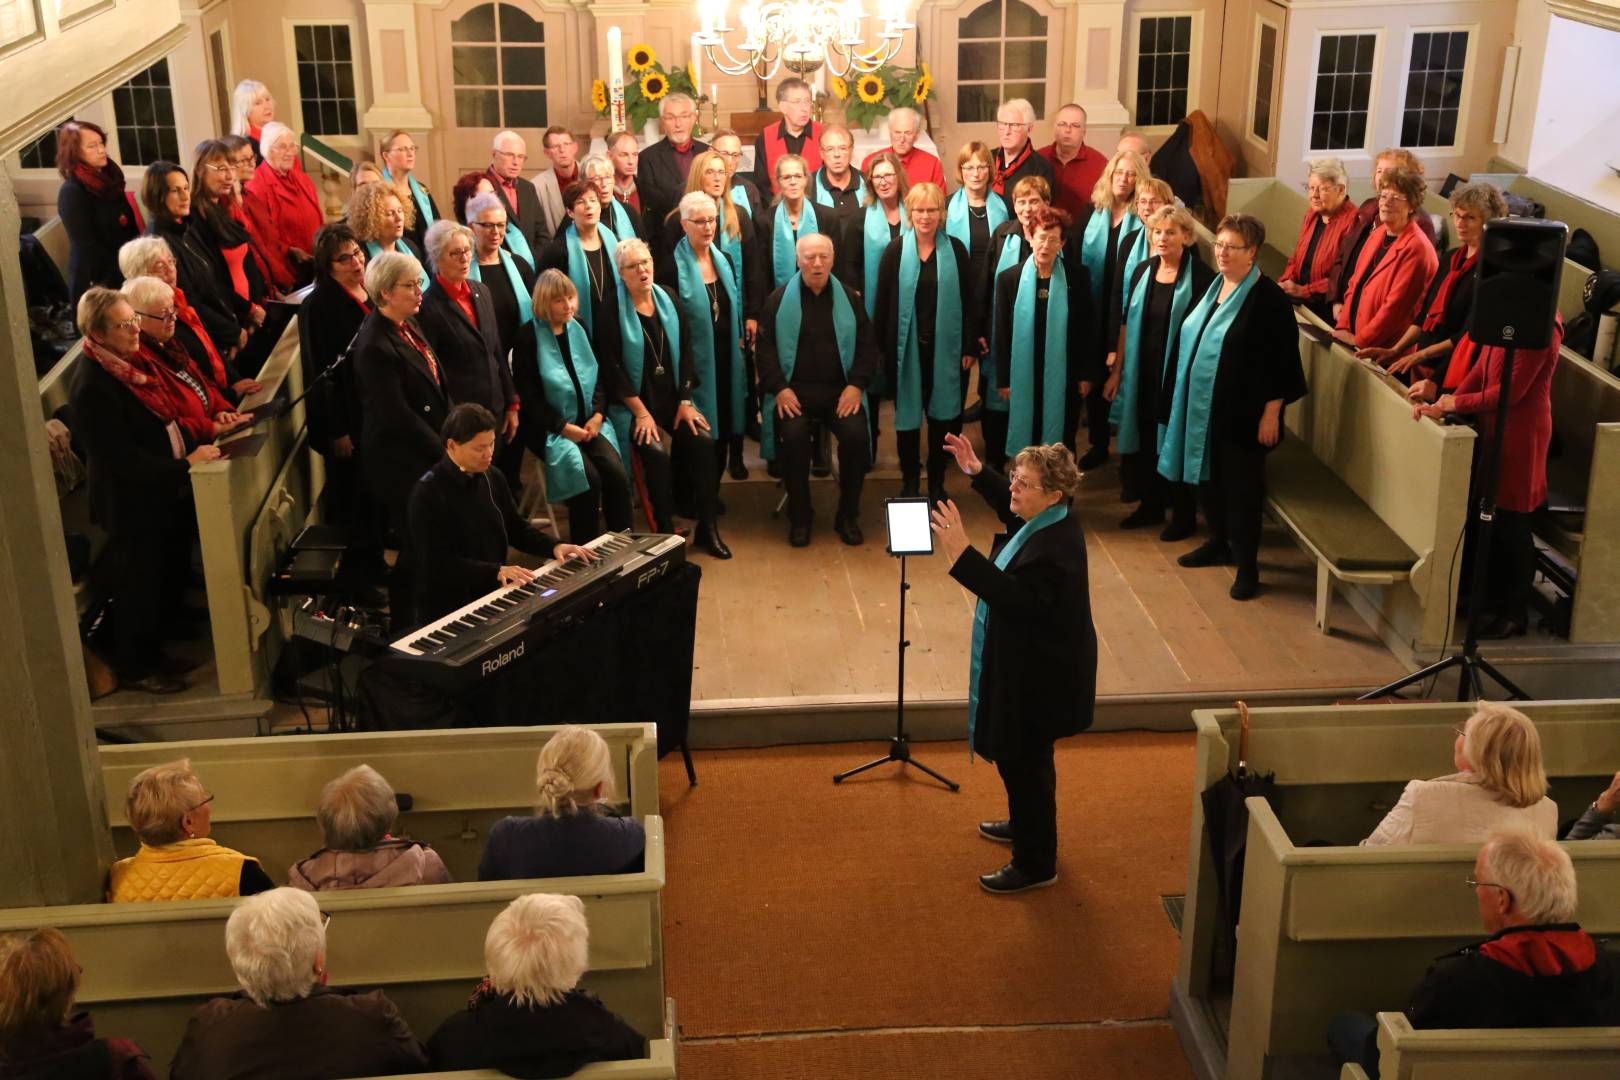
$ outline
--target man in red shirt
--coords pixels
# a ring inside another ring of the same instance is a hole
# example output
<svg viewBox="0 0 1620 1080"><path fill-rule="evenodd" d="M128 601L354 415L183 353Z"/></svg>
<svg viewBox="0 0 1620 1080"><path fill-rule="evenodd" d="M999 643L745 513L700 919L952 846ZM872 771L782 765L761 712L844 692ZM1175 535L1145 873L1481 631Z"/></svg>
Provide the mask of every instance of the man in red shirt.
<svg viewBox="0 0 1620 1080"><path fill-rule="evenodd" d="M997 122L999 146L992 152L992 189L1006 201L1010 215L1012 208L1013 191L1020 179L1027 175L1036 175L1046 180L1049 187L1055 187L1053 168L1047 159L1035 151L1030 135L1037 116L1033 107L1026 99L1015 98L1001 103L997 113Z"/></svg>
<svg viewBox="0 0 1620 1080"><path fill-rule="evenodd" d="M911 186L924 182L931 182L945 189L944 174L941 162L936 156L915 146L921 130L921 117L917 111L908 107L899 107L889 112L886 123L892 150L901 160ZM862 164L862 172L868 171L873 160L884 151L878 150L868 155Z"/></svg>
<svg viewBox="0 0 1620 1080"><path fill-rule="evenodd" d="M1038 152L1051 163L1055 176L1055 204L1076 219L1082 217L1091 203L1091 193L1106 165L1107 157L1084 143L1087 127L1087 113L1081 105L1070 103L1059 109L1054 120L1054 142Z"/></svg>

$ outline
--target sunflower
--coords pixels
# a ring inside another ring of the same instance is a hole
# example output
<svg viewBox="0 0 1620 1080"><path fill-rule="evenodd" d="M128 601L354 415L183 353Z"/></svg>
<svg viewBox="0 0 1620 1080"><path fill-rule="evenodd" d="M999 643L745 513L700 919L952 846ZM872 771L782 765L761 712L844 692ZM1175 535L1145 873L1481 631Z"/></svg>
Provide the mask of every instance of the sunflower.
<svg viewBox="0 0 1620 1080"><path fill-rule="evenodd" d="M685 69L688 78L695 92L701 95L701 89L698 85L696 73L692 63L689 61Z"/></svg>
<svg viewBox="0 0 1620 1080"><path fill-rule="evenodd" d="M920 104L925 103L931 94L932 86L932 77L925 72L916 84L913 94L914 103Z"/></svg>
<svg viewBox="0 0 1620 1080"><path fill-rule="evenodd" d="M651 47L645 44L639 44L632 47L627 55L626 60L630 68L635 71L644 71L650 68L656 61L656 56Z"/></svg>
<svg viewBox="0 0 1620 1080"><path fill-rule="evenodd" d="M886 88L882 79L875 74L866 74L859 78L856 85L857 94L862 102L869 104L876 104L882 101L886 92Z"/></svg>
<svg viewBox="0 0 1620 1080"><path fill-rule="evenodd" d="M920 64L922 76L928 79L931 85L932 80L931 71L927 62L924 61Z"/></svg>
<svg viewBox="0 0 1620 1080"><path fill-rule="evenodd" d="M643 97L650 101L657 101L666 95L669 90L669 84L667 78L661 73L654 71L649 71L640 79L640 87Z"/></svg>
<svg viewBox="0 0 1620 1080"><path fill-rule="evenodd" d="M594 109L599 113L604 112L608 106L607 89L602 79L595 79L592 84L591 99Z"/></svg>
<svg viewBox="0 0 1620 1080"><path fill-rule="evenodd" d="M849 96L849 89L848 84L842 76L833 75L831 81L831 86L834 96L841 101L847 100Z"/></svg>

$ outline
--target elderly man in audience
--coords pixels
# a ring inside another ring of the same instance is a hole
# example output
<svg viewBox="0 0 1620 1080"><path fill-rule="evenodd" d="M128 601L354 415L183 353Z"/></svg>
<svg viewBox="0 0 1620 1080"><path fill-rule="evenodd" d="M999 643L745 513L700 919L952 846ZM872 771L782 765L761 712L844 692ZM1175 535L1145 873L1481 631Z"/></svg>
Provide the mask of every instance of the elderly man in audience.
<svg viewBox="0 0 1620 1080"><path fill-rule="evenodd" d="M646 1055L646 1040L579 984L589 967L588 928L582 900L578 896L532 893L515 899L493 920L485 940L486 978L478 985L467 1006L446 1019L428 1042L429 1055L439 1070L495 1069L517 1077L565 1077L593 1062L638 1059Z"/></svg>
<svg viewBox="0 0 1620 1080"><path fill-rule="evenodd" d="M384 777L368 765L358 765L325 784L316 815L324 837L324 848L290 867L288 874L289 886L313 892L448 883L451 878L440 856L427 845L390 835L400 812L395 792Z"/></svg>
<svg viewBox="0 0 1620 1080"><path fill-rule="evenodd" d="M493 827L479 866L480 881L634 873L642 869L645 844L644 826L637 818L612 816L608 811L614 788L612 757L606 741L591 728L570 724L553 736L537 756L535 816L504 818Z"/></svg>
<svg viewBox="0 0 1620 1080"><path fill-rule="evenodd" d="M1278 284L1294 303L1304 305L1328 323L1334 321L1328 296L1332 280L1332 269L1358 220L1355 205L1347 198L1347 178L1342 161L1334 156L1314 160L1310 163L1307 184L1308 205L1295 246Z"/></svg>
<svg viewBox="0 0 1620 1080"><path fill-rule="evenodd" d="M525 140L515 132L507 130L499 133L494 138L488 175L508 217L506 243L509 250L533 266L538 265L539 254L550 241L552 230L547 226L537 190L532 183L524 181L521 174L528 159Z"/></svg>
<svg viewBox="0 0 1620 1080"><path fill-rule="evenodd" d="M1557 833L1557 807L1546 794L1548 786L1537 728L1526 715L1506 705L1480 702L1476 712L1457 729L1453 750L1454 773L1433 779L1409 781L1399 801L1362 845L1422 843L1477 843L1493 831L1511 828L1524 829L1551 840Z"/></svg>
<svg viewBox="0 0 1620 1080"><path fill-rule="evenodd" d="M686 190L686 182L697 152L709 149L709 145L692 137L696 116L696 104L688 94L670 93L659 100L659 114L665 137L641 151L638 158L636 187L640 192L642 217L656 257L662 259L667 252L663 245L663 223L675 209Z"/></svg>
<svg viewBox="0 0 1620 1080"><path fill-rule="evenodd" d="M429 1059L394 1004L379 990L361 993L332 990L327 985L327 924L312 893L293 888L278 888L240 903L226 920L225 949L242 991L204 1003L190 1018L171 1067L170 1080L233 1080L267 1076L327 1078L408 1074L426 1070Z"/></svg>
<svg viewBox="0 0 1620 1080"><path fill-rule="evenodd" d="M1056 183L1052 164L1035 150L1031 136L1036 117L1035 109L1026 99L1015 98L1002 103L997 112L998 146L993 152L992 189L1011 205L1015 184L1025 176L1033 175L1043 178L1050 188Z"/></svg>
<svg viewBox="0 0 1620 1080"><path fill-rule="evenodd" d="M97 1037L90 1013L73 1011L82 973L65 936L53 927L0 935L0 1076L101 1080L156 1080L146 1053L129 1038Z"/></svg>
<svg viewBox="0 0 1620 1080"><path fill-rule="evenodd" d="M762 192L777 190L776 163L783 155L792 154L805 159L808 173L813 173L821 166L819 140L823 129L821 123L812 120L814 108L814 91L804 79L794 76L782 80L776 88L775 97L782 120L765 128L756 139L754 165L755 182Z"/></svg>
<svg viewBox="0 0 1620 1080"><path fill-rule="evenodd" d="M902 106L894 109L888 114L885 125L890 144L889 148L900 161L911 185L930 182L944 189L944 173L941 161L936 155L915 146L922 129L922 116L914 109ZM862 163L862 171L869 171L871 164L883 150L876 150L866 156Z"/></svg>
<svg viewBox="0 0 1620 1080"><path fill-rule="evenodd" d="M866 391L878 373L880 360L875 331L858 294L853 296L832 274L834 255L832 239L814 232L799 238L795 246L798 272L769 296L761 317L757 359L765 422L764 441L780 459L788 496L789 540L794 547L809 546L813 516L810 488L810 424L814 419L837 438L840 494L835 529L845 544L858 545L865 541L859 524L860 498L871 449Z"/></svg>
<svg viewBox="0 0 1620 1080"><path fill-rule="evenodd" d="M1379 185L1379 228L1366 240L1351 275L1343 303L1337 313L1335 337L1353 348L1393 347L1418 314L1438 264L1434 247L1413 216L1420 212L1426 188L1422 177L1409 170L1398 167L1385 171Z"/></svg>
<svg viewBox="0 0 1620 1080"><path fill-rule="evenodd" d="M542 137L543 150L551 163L551 167L538 173L533 180L533 185L539 195L541 208L548 232L555 235L568 213L561 195L571 185L583 178L578 160L578 142L573 133L564 125L552 125L546 129Z"/></svg>
<svg viewBox="0 0 1620 1080"><path fill-rule="evenodd" d="M136 855L115 862L110 871L108 894L109 902L157 901L245 896L271 889L273 885L257 860L210 840L212 793L205 790L186 758L145 769L132 780L125 802L126 819L141 845Z"/></svg>
<svg viewBox="0 0 1620 1080"><path fill-rule="evenodd" d="M1091 194L1107 163L1108 158L1085 143L1088 117L1085 109L1078 104L1070 103L1061 107L1054 117L1054 142L1038 151L1053 168L1056 198L1055 204L1075 219L1083 216L1089 206Z"/></svg>
<svg viewBox="0 0 1620 1080"><path fill-rule="evenodd" d="M490 286L469 277L474 257L474 233L469 227L448 220L435 222L426 232L428 263L433 269L433 281L424 293L417 318L429 345L441 360L447 394L452 403L479 403L500 419L499 435L504 445L517 438L520 404L499 334L500 329Z"/></svg>
<svg viewBox="0 0 1620 1080"><path fill-rule="evenodd" d="M1491 937L1436 959L1413 992L1403 1012L1415 1029L1464 1029L1606 1027L1620 1025L1620 960L1596 943L1575 921L1578 899L1576 874L1569 854L1549 838L1506 829L1489 835L1476 857L1472 875L1463 883L1474 892L1482 927ZM1359 1062L1373 1080L1379 1076L1376 1019L1366 1014L1342 1014L1330 1025L1329 1042L1339 1062Z"/></svg>

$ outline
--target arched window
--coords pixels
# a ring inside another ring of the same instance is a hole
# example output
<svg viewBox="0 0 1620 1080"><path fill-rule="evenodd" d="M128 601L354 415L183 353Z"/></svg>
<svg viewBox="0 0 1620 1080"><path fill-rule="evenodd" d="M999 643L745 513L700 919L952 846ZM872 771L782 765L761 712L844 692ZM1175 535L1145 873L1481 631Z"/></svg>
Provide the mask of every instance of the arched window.
<svg viewBox="0 0 1620 1080"><path fill-rule="evenodd" d="M544 25L514 5L489 3L476 6L451 24L453 82L457 126L464 128L543 128L547 126L547 69Z"/></svg>
<svg viewBox="0 0 1620 1080"><path fill-rule="evenodd" d="M1039 118L1046 112L1047 49L1048 18L1020 0L989 0L958 21L957 116L958 123L994 123L999 102L1012 98L1024 98L1032 104Z"/></svg>

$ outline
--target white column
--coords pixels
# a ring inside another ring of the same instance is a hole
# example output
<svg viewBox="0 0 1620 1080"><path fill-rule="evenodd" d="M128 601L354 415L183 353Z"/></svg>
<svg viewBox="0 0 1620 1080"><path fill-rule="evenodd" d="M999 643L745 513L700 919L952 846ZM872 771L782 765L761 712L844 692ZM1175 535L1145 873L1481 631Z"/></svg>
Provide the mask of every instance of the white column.
<svg viewBox="0 0 1620 1080"><path fill-rule="evenodd" d="M421 79L422 63L416 23L417 5L411 0L365 0L364 7L369 73L370 106L361 119L362 128L374 134L396 129L425 132L433 128L432 117L424 103Z"/></svg>
<svg viewBox="0 0 1620 1080"><path fill-rule="evenodd" d="M1071 9L1075 31L1066 47L1073 50L1073 91L1070 99L1086 108L1088 128L1118 128L1129 124L1129 114L1122 100L1121 59L1126 22L1126 3L1122 0L1077 0ZM1064 101L1049 102L1049 115Z"/></svg>

